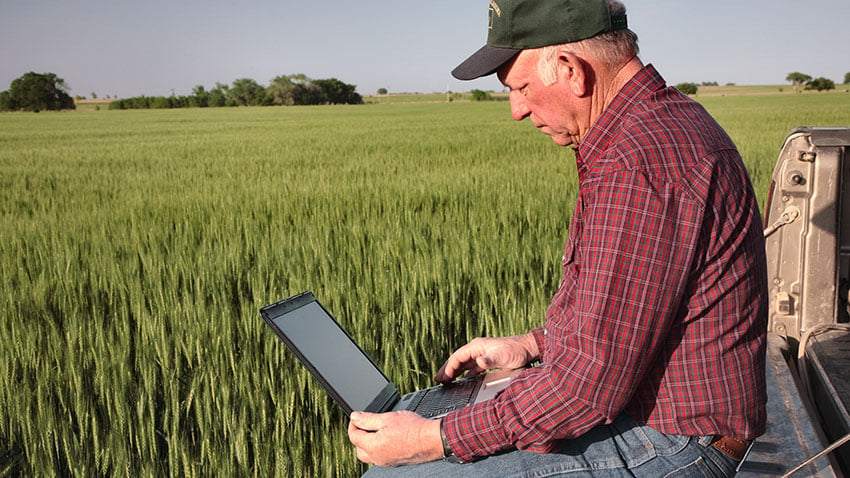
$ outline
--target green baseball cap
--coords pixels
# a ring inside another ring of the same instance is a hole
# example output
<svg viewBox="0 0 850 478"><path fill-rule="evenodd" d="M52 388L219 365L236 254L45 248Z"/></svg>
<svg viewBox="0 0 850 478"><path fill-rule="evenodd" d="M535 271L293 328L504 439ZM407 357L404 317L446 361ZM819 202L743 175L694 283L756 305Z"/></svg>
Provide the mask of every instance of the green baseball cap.
<svg viewBox="0 0 850 478"><path fill-rule="evenodd" d="M626 14L612 15L607 0L489 0L489 31L486 45L473 54L451 72L454 77L461 80L470 80L489 75L493 73L523 50L580 41L602 33L627 28Z"/></svg>

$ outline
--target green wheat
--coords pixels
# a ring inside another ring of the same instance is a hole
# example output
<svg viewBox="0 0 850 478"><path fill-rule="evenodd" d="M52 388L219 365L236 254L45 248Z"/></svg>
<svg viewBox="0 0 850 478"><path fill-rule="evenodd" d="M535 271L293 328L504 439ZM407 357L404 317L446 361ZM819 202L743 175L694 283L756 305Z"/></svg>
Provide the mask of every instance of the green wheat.
<svg viewBox="0 0 850 478"><path fill-rule="evenodd" d="M518 333L540 323L560 277L559 261L577 191L573 154L552 144L527 123L511 122L507 103L436 103L428 104L153 111L115 111L0 115L0 393L0 475L151 476L352 476L361 471L345 433L346 419L260 320L258 307L311 288L398 385L407 390L426 385L448 352L476 335ZM740 147L762 202L782 138L796 125L850 125L850 95L820 95L701 98Z"/></svg>

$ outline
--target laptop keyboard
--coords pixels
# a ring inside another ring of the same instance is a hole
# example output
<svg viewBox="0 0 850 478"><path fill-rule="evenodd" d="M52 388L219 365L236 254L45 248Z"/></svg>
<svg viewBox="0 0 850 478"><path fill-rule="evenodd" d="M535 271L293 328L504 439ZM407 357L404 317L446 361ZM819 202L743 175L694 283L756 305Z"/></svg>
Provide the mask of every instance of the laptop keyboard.
<svg viewBox="0 0 850 478"><path fill-rule="evenodd" d="M442 415L452 411L466 407L472 399L477 389L481 382L480 380L465 380L456 383L450 386L441 386L418 391L412 400L408 409L426 418Z"/></svg>

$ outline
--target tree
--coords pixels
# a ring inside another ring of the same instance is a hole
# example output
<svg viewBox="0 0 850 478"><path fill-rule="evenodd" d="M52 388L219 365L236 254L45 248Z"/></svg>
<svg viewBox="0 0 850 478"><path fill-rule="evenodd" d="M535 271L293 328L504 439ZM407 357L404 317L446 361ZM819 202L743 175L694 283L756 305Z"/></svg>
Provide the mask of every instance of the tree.
<svg viewBox="0 0 850 478"><path fill-rule="evenodd" d="M211 106L221 107L227 105L227 99L229 91L229 87L219 82L217 82L215 87L209 92L208 105Z"/></svg>
<svg viewBox="0 0 850 478"><path fill-rule="evenodd" d="M205 107L209 106L210 93L208 93L203 85L197 85L193 88L190 104L196 107Z"/></svg>
<svg viewBox="0 0 850 478"><path fill-rule="evenodd" d="M237 106L260 105L263 103L266 92L265 88L252 79L248 78L234 80L227 99Z"/></svg>
<svg viewBox="0 0 850 478"><path fill-rule="evenodd" d="M831 90L835 88L835 85L833 81L829 79L823 77L819 77L810 81L806 83L806 89L810 90L814 89L818 91Z"/></svg>
<svg viewBox="0 0 850 478"><path fill-rule="evenodd" d="M850 84L850 72L847 72L844 77L844 84Z"/></svg>
<svg viewBox="0 0 850 478"><path fill-rule="evenodd" d="M356 93L356 86L345 83L335 78L325 79L313 80L313 84L320 90L321 94L320 102L334 104L362 104L362 98L360 94Z"/></svg>
<svg viewBox="0 0 850 478"><path fill-rule="evenodd" d="M0 109L33 111L71 109L76 109L73 99L68 93L64 80L53 73L45 73L41 74L29 72L12 81L9 89L3 100L0 100Z"/></svg>
<svg viewBox="0 0 850 478"><path fill-rule="evenodd" d="M377 94L380 95L386 95L388 94L388 90L385 88L378 88L377 90Z"/></svg>
<svg viewBox="0 0 850 478"><path fill-rule="evenodd" d="M696 95L698 91L698 85L694 83L687 82L683 83L679 83L674 87L684 94L689 95Z"/></svg>
<svg viewBox="0 0 850 478"><path fill-rule="evenodd" d="M273 79L267 91L271 104L278 105L300 105L319 104L322 100L322 90L317 86L304 74L296 74L294 75L282 75Z"/></svg>
<svg viewBox="0 0 850 478"><path fill-rule="evenodd" d="M474 89L470 91L471 97L473 101L488 101L492 99L492 95L489 93L479 89Z"/></svg>
<svg viewBox="0 0 850 478"><path fill-rule="evenodd" d="M796 93L799 91L799 87L811 81L812 77L808 75L798 72L792 72L787 75L786 80L787 81L793 84Z"/></svg>
<svg viewBox="0 0 850 478"><path fill-rule="evenodd" d="M17 106L15 104L12 100L10 93L7 91L2 91L0 94L0 111L5 111L16 110Z"/></svg>
<svg viewBox="0 0 850 478"><path fill-rule="evenodd" d="M297 86L290 76L283 75L275 77L267 88L267 94L270 98L273 105L294 105L295 90Z"/></svg>
<svg viewBox="0 0 850 478"><path fill-rule="evenodd" d="M166 97L159 96L157 97L151 97L148 107L152 109L167 109L171 107L170 103Z"/></svg>

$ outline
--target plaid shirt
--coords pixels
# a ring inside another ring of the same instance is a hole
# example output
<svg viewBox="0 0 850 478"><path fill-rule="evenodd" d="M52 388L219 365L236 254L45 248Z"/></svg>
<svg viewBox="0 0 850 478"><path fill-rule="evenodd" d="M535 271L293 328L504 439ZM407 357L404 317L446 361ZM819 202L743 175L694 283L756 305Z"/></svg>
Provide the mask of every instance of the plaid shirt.
<svg viewBox="0 0 850 478"><path fill-rule="evenodd" d="M532 331L541 352L542 364L525 372L495 399L452 413L443 419L448 442L459 459L467 461L511 447L542 452L557 451L560 440L575 437L624 413L662 432L698 436L716 434L751 439L765 432L765 356L767 317L767 286L765 253L759 209L746 169L732 141L701 106L668 86L650 64L629 81L590 130L576 152L580 191L563 260L563 280L547 311L545 326Z"/></svg>

